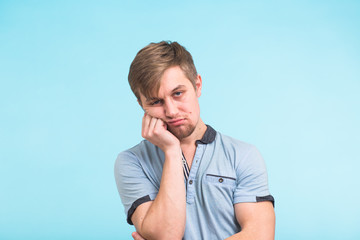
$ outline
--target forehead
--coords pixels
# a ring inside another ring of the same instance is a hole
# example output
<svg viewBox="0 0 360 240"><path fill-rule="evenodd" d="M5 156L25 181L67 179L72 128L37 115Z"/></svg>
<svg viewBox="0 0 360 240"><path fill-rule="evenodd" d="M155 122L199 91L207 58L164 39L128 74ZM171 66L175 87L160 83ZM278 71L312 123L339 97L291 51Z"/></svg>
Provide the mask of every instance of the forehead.
<svg viewBox="0 0 360 240"><path fill-rule="evenodd" d="M182 70L179 66L174 66L176 67L171 67L164 71L163 75L161 76L159 89L159 93L162 91L171 90L179 86L179 85L188 86L192 86L191 82L186 76Z"/></svg>

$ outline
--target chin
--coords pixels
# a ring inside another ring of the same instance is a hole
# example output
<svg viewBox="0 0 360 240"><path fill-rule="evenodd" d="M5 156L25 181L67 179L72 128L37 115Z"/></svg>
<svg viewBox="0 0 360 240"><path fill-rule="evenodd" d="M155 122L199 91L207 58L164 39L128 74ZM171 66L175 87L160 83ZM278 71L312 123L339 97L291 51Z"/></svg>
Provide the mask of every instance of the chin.
<svg viewBox="0 0 360 240"><path fill-rule="evenodd" d="M189 136L194 132L195 128L195 126L190 125L188 126L181 126L173 128L172 128L167 129L180 140L181 140ZM181 127L185 127L186 128L181 128Z"/></svg>

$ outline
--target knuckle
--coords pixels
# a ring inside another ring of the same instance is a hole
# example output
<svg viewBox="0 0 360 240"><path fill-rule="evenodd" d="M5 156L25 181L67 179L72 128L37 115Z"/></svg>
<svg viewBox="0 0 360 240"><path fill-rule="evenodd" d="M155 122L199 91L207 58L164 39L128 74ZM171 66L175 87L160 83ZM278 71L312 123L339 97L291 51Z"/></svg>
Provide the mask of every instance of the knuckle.
<svg viewBox="0 0 360 240"><path fill-rule="evenodd" d="M156 135L160 135L160 130L157 128L154 129L154 134Z"/></svg>

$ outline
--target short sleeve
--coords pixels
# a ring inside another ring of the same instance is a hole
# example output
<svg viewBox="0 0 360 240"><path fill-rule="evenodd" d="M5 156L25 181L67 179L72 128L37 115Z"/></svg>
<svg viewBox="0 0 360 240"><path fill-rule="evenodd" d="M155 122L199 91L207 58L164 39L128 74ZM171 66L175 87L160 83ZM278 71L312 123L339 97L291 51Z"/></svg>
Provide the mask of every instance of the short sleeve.
<svg viewBox="0 0 360 240"><path fill-rule="evenodd" d="M271 201L274 205L274 198L270 194L268 186L268 178L265 163L260 153L255 146L251 146L248 151L240 161L236 169L237 179L236 188L234 192L234 204L242 202L250 202Z"/></svg>
<svg viewBox="0 0 360 240"><path fill-rule="evenodd" d="M127 222L132 225L131 217L134 212L138 206L145 202L154 200L158 192L158 190L150 181L144 172L138 159L136 155L129 151L126 151L119 154L116 160L114 170L115 177L117 188L127 216Z"/></svg>

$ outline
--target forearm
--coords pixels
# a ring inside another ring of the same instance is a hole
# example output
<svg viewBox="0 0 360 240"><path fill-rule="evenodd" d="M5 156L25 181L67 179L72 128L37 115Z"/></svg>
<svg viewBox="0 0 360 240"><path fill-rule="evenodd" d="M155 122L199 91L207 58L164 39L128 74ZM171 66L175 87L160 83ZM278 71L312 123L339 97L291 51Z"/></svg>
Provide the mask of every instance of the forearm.
<svg viewBox="0 0 360 240"><path fill-rule="evenodd" d="M165 152L165 161L163 167L162 177L158 194L146 214L141 224L139 231L142 236L147 239L181 239L183 236L185 228L186 212L186 197L183 172L182 167L180 148L176 150Z"/></svg>
<svg viewBox="0 0 360 240"><path fill-rule="evenodd" d="M274 236L273 235L263 236L258 236L258 234L244 231L242 231L227 238L224 240L274 240Z"/></svg>
<svg viewBox="0 0 360 240"><path fill-rule="evenodd" d="M252 236L250 236L252 235L245 232L240 232L238 233L233 235L225 239L226 240L243 240L243 239L249 240L256 239Z"/></svg>
<svg viewBox="0 0 360 240"><path fill-rule="evenodd" d="M235 205L235 211L237 219L241 227L241 231L225 239L228 240L274 240L275 230L275 215L272 203L270 202L259 202L257 203L239 203Z"/></svg>
<svg viewBox="0 0 360 240"><path fill-rule="evenodd" d="M226 240L261 240L264 238L258 238L260 237L250 231L242 230L244 231L242 231L231 236L225 239ZM272 238L265 238L267 240Z"/></svg>

